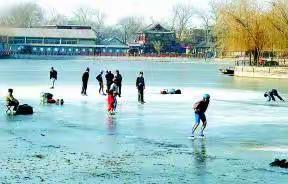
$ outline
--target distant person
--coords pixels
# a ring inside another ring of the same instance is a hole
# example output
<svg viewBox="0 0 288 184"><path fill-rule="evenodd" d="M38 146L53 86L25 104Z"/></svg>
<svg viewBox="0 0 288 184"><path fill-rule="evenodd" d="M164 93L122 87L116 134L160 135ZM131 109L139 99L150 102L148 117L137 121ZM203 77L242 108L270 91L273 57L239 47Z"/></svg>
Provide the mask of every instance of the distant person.
<svg viewBox="0 0 288 184"><path fill-rule="evenodd" d="M81 94L87 96L87 89L89 77L89 73L90 69L87 67L86 71L83 73L82 78L82 89Z"/></svg>
<svg viewBox="0 0 288 184"><path fill-rule="evenodd" d="M195 103L193 107L195 114L195 125L193 127L192 131L192 135L189 137L193 139L194 138L194 134L200 123L201 120L203 124L201 129L200 136L203 137L205 137L204 136L203 132L206 127L207 123L207 122L206 118L205 113L208 107L210 100L210 96L209 94L205 94L203 97L203 99L198 102Z"/></svg>
<svg viewBox="0 0 288 184"><path fill-rule="evenodd" d="M119 90L118 96L121 97L122 83L122 76L119 72L119 70L116 70L116 76L115 74L116 83L118 87L118 92Z"/></svg>
<svg viewBox="0 0 288 184"><path fill-rule="evenodd" d="M114 99L114 112L116 110L117 104L117 97L119 94L119 88L117 84L117 79L115 78L114 77L112 85L110 87L109 91L113 93Z"/></svg>
<svg viewBox="0 0 288 184"><path fill-rule="evenodd" d="M57 71L53 68L55 67L51 67L50 73L51 87L49 88L54 89L55 82L57 79Z"/></svg>
<svg viewBox="0 0 288 184"><path fill-rule="evenodd" d="M106 71L106 76L105 74L106 81L107 93L109 91L111 84L112 86L114 76L111 71Z"/></svg>
<svg viewBox="0 0 288 184"><path fill-rule="evenodd" d="M11 106L15 107L13 109L13 111L17 111L19 105L19 101L15 98L14 99L13 93L13 89L8 89L8 95L6 97L6 102L7 106Z"/></svg>
<svg viewBox="0 0 288 184"><path fill-rule="evenodd" d="M268 98L267 102L268 101L272 101L270 100L275 101L276 101L275 97L273 96L275 96L281 100L282 101L284 101L282 97L279 95L277 90L276 89L272 89L272 90L265 92L264 95L265 98Z"/></svg>
<svg viewBox="0 0 288 184"><path fill-rule="evenodd" d="M100 73L96 78L99 84L99 93L100 95L102 90L102 95L105 95L104 91L104 87L103 78L102 76L104 72L101 70Z"/></svg>
<svg viewBox="0 0 288 184"><path fill-rule="evenodd" d="M138 90L138 102L143 104L144 102L145 104L144 98L145 82L143 75L143 74L142 70L139 74L139 75L136 80L136 87Z"/></svg>

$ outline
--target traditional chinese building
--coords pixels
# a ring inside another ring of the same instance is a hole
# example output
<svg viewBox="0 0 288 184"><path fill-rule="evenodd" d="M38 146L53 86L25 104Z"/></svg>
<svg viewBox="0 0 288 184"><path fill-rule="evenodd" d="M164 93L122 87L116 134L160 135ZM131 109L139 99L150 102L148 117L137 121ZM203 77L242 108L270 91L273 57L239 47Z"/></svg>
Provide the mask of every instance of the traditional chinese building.
<svg viewBox="0 0 288 184"><path fill-rule="evenodd" d="M70 25L66 26L52 25L50 26L46 26L34 28L0 28L0 37L5 38L10 51L17 54L47 55L91 55L105 53L115 54L122 53L127 53L128 49L128 46L121 43L115 38L103 41L99 43L96 33L90 26L84 26Z"/></svg>
<svg viewBox="0 0 288 184"><path fill-rule="evenodd" d="M138 33L138 36L135 42L131 44L131 48L135 51L138 49L141 53L155 53L155 46L153 46L157 43L161 45L161 51L162 53L179 52L179 48L180 48L179 44L177 44L176 39L176 35L174 31L169 30L165 28L159 24L152 24L147 27Z"/></svg>

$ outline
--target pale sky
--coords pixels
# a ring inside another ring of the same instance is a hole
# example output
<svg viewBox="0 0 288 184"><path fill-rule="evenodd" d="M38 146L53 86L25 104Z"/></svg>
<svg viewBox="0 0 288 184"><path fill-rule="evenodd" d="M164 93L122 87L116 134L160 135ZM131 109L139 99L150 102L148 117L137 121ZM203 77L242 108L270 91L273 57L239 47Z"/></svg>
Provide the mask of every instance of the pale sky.
<svg viewBox="0 0 288 184"><path fill-rule="evenodd" d="M168 17L171 13L172 8L174 4L181 3L186 3L190 4L196 8L204 11L208 11L209 7L209 0L0 0L0 4L1 8L11 6L16 3L27 2L31 1L37 3L47 10L55 9L60 13L67 16L71 16L74 10L80 7L90 7L96 8L106 15L106 23L111 24L115 24L120 19L126 16L139 16L144 17L149 20L152 19L159 22L164 19Z"/></svg>

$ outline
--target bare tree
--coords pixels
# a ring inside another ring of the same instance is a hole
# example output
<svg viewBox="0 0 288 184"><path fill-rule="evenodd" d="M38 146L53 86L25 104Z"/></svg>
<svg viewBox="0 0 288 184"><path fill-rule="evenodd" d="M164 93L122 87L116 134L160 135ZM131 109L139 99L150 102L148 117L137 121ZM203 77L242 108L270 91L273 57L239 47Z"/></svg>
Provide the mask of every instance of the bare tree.
<svg viewBox="0 0 288 184"><path fill-rule="evenodd" d="M181 42L183 40L185 35L185 31L187 30L192 18L195 14L195 10L191 5L187 4L183 4L179 3L180 4L176 4L173 8L173 14L171 22L172 22L172 26L171 24L172 29L176 31L178 36L178 38Z"/></svg>
<svg viewBox="0 0 288 184"><path fill-rule="evenodd" d="M143 20L142 18L138 17L128 17L124 18L119 21L119 25L122 33L122 41L125 43L131 42L131 41L135 40L138 31L140 31L143 27L144 25L142 20Z"/></svg>
<svg viewBox="0 0 288 184"><path fill-rule="evenodd" d="M100 32L103 27L104 27L104 23L105 15L98 10L97 9L82 7L80 8L78 8L74 13L74 17L73 15L72 22L73 22L77 24L86 25L91 25L96 31Z"/></svg>
<svg viewBox="0 0 288 184"><path fill-rule="evenodd" d="M38 26L42 24L44 20L44 15L43 11L41 7L35 3L32 3L28 2L30 3L20 4L16 5L11 8L10 8L4 12L0 19L0 21L1 25L5 25L19 27L29 27Z"/></svg>
<svg viewBox="0 0 288 184"><path fill-rule="evenodd" d="M45 24L54 25L64 25L68 24L69 20L66 16L61 14L54 9L52 9L46 13L46 17Z"/></svg>

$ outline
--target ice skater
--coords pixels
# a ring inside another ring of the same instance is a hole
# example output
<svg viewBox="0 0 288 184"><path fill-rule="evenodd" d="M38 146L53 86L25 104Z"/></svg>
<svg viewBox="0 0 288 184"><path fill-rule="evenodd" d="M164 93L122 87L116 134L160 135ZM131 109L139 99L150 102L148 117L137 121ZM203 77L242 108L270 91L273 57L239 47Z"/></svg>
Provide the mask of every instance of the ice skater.
<svg viewBox="0 0 288 184"><path fill-rule="evenodd" d="M119 86L117 84L117 79L115 78L114 77L112 85L110 86L110 90L109 91L113 93L114 99L114 111L116 111L117 105L117 96L119 96Z"/></svg>
<svg viewBox="0 0 288 184"><path fill-rule="evenodd" d="M138 102L143 104L144 102L145 104L144 98L145 82L145 80L143 76L143 72L141 71L139 74L139 75L136 80L136 87L138 90Z"/></svg>
<svg viewBox="0 0 288 184"><path fill-rule="evenodd" d="M192 135L188 138L194 138L194 134L200 123L201 120L203 122L200 134L201 137L204 137L204 134L203 134L205 127L206 129L207 122L206 118L205 113L208 107L210 100L210 95L208 94L204 94L203 97L203 99L198 102L195 103L193 107L195 114L195 123L192 130Z"/></svg>
<svg viewBox="0 0 288 184"><path fill-rule="evenodd" d="M265 98L269 98L266 100L270 102L272 99L272 101L276 101L276 100L274 96L275 96L281 100L282 101L284 101L282 97L279 95L277 90L276 89L272 89L272 90L265 92L264 95Z"/></svg>
<svg viewBox="0 0 288 184"><path fill-rule="evenodd" d="M54 89L55 82L57 79L57 71L53 68L55 67L51 67L50 74L51 87L49 88Z"/></svg>
<svg viewBox="0 0 288 184"><path fill-rule="evenodd" d="M86 71L83 73L82 78L82 89L81 94L87 96L87 89L89 77L89 73L90 69L87 67Z"/></svg>
<svg viewBox="0 0 288 184"><path fill-rule="evenodd" d="M106 76L105 74L106 81L106 85L107 91L108 93L111 85L112 85L114 76L111 71L106 71Z"/></svg>
<svg viewBox="0 0 288 184"><path fill-rule="evenodd" d="M100 73L96 78L99 84L99 93L100 95L102 90L102 95L106 95L104 92L104 88L103 77L102 76L104 72L103 71L102 69L100 72Z"/></svg>
<svg viewBox="0 0 288 184"><path fill-rule="evenodd" d="M119 70L116 70L116 76L115 74L116 82L116 83L118 87L118 93L119 91L118 96L121 97L122 87L122 76L119 72Z"/></svg>

